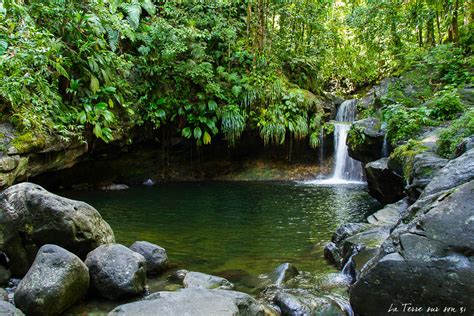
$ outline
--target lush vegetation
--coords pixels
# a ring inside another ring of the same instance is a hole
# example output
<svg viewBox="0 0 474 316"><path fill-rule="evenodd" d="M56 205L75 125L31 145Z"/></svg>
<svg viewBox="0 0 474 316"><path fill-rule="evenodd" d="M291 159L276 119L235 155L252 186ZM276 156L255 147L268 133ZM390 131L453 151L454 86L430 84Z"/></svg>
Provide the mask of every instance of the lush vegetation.
<svg viewBox="0 0 474 316"><path fill-rule="evenodd" d="M429 81L425 89L410 97L399 93L404 87L393 87L390 99L383 100L385 117L392 142L409 138L423 125L433 125L456 118L463 107L458 100L457 88L472 80L473 10L470 1L456 0L306 1L234 0L206 1L103 0L81 1L47 0L40 1L0 0L0 100L1 120L10 120L20 131L59 135L64 139L100 139L106 142L128 137L131 127L146 125L157 129L163 144L168 144L171 136L178 134L195 141L198 146L209 144L220 133L234 146L244 130L257 130L265 144L279 144L307 138L313 147L318 146L319 135L328 118L324 110L325 90L346 95L388 76L409 72L413 80Z"/></svg>

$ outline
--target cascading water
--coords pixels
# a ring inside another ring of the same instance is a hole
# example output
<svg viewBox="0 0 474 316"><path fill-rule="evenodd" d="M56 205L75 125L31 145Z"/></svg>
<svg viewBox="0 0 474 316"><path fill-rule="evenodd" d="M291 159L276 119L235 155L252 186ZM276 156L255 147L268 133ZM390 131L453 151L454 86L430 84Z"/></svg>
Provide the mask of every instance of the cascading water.
<svg viewBox="0 0 474 316"><path fill-rule="evenodd" d="M334 132L335 154L335 169L332 180L351 181L359 182L364 180L362 166L361 162L355 160L349 157L348 150L346 143L348 132L350 128L350 124L349 123L354 121L356 116L356 108L357 100L345 100L340 106L337 113Z"/></svg>

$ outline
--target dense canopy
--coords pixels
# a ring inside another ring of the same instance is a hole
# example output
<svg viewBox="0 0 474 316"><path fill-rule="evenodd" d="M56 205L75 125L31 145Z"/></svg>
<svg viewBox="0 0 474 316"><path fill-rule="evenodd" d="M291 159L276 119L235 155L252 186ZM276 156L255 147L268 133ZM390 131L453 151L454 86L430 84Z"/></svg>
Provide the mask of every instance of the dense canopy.
<svg viewBox="0 0 474 316"><path fill-rule="evenodd" d="M44 1L5 0L0 2L0 98L1 120L10 120L19 130L58 134L65 139L77 138L90 139L96 137L106 142L126 136L129 129L143 124L166 130L162 135L180 134L195 141L198 146L208 144L221 132L232 146L246 128L258 131L265 144L282 143L286 140L308 138L313 147L318 146L318 136L328 117L321 104L327 96L326 90L341 95L358 92L385 77L396 75L420 65L430 70L435 67L437 75L427 74L431 91L421 97L423 101L435 94L447 107L430 114L434 120L452 119L460 109L455 101L455 91L459 85L472 80L473 8L472 2L460 0L401 0L363 1L300 0L282 1L258 0L236 1L230 0L206 1L103 0L81 1L50 0ZM385 109L386 117L402 120L404 115L417 120L417 115L427 118L423 109L407 114L406 107L411 105L399 100ZM410 131L395 131L395 123L389 123L394 141L410 136Z"/></svg>

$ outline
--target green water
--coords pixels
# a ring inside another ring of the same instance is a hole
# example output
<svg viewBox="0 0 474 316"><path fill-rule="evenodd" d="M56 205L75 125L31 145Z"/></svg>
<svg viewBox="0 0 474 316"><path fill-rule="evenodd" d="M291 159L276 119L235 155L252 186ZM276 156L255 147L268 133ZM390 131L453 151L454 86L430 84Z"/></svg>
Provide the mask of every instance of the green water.
<svg viewBox="0 0 474 316"><path fill-rule="evenodd" d="M166 248L173 267L226 276L232 275L232 271L242 271L252 276L271 271L282 262L293 262L298 269L315 273L333 271L323 258L323 247L340 224L353 221L363 221L366 216L381 206L367 194L364 186L341 186L323 187L290 182L279 183L265 182L218 182L200 183L167 183L148 188L141 187L123 191L91 191L61 192L60 194L89 203L95 207L114 230L117 242L129 245L137 240L147 240Z"/></svg>

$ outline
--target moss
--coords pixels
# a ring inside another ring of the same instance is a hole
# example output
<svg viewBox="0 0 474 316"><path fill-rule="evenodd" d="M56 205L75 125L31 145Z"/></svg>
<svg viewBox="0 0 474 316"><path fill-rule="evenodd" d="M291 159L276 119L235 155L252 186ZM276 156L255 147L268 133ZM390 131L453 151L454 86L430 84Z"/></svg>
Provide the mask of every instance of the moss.
<svg viewBox="0 0 474 316"><path fill-rule="evenodd" d="M45 146L46 142L45 138L41 136L34 135L32 132L28 132L26 133L14 138L11 143L18 151L20 153L26 153L43 148Z"/></svg>
<svg viewBox="0 0 474 316"><path fill-rule="evenodd" d="M414 140L409 140L407 143L396 148L390 156L390 158L401 164L403 167L404 178L408 181L413 170L414 157L419 154L429 149L429 147L423 145L422 142Z"/></svg>
<svg viewBox="0 0 474 316"><path fill-rule="evenodd" d="M463 140L465 138L474 134L474 109L470 109L462 116L458 120L453 120L449 126L441 131L437 144L438 146L437 153L443 157L448 158L448 159L453 157L455 153L457 147Z"/></svg>

